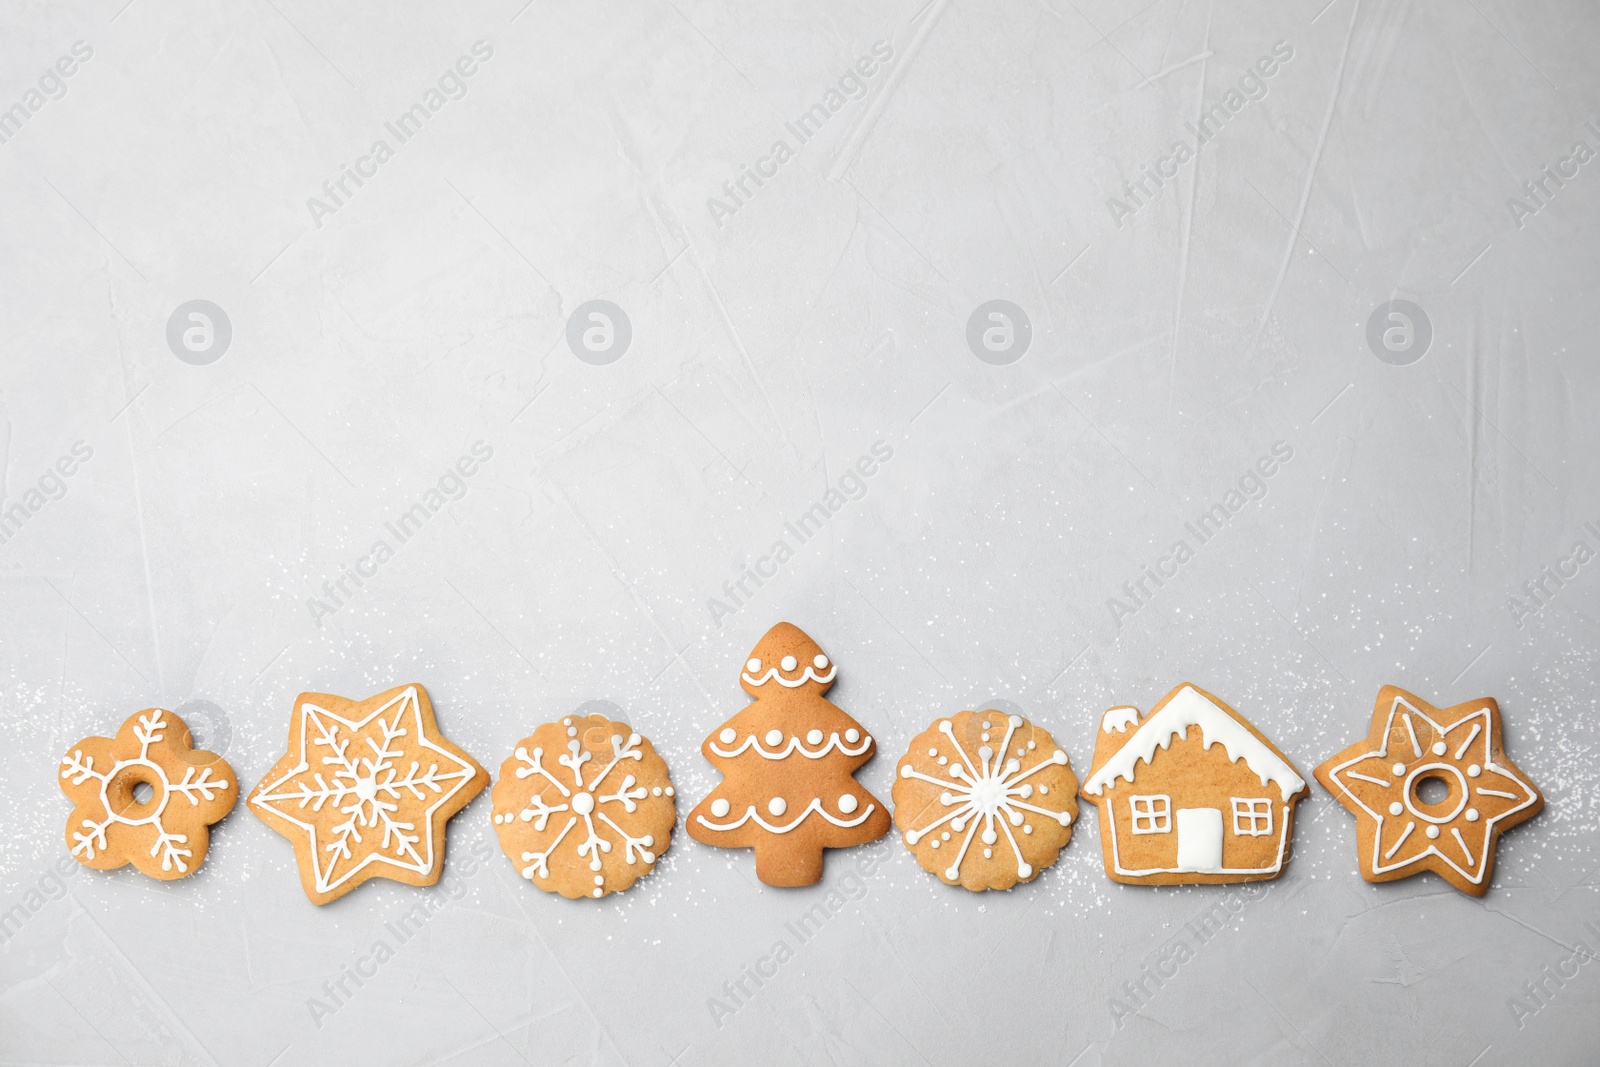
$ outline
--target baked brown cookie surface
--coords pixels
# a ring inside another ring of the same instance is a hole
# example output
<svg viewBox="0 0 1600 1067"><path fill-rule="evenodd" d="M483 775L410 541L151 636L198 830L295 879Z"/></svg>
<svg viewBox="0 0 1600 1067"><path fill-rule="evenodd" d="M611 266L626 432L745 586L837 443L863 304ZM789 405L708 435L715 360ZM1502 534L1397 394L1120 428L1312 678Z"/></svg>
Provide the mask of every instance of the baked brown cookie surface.
<svg viewBox="0 0 1600 1067"><path fill-rule="evenodd" d="M232 767L216 753L193 749L189 727L171 711L152 707L127 718L114 738L94 736L81 740L60 760L59 787L75 805L66 829L66 842L71 854L85 866L106 871L131 863L141 872L157 879L173 880L195 872L203 862L209 845L209 826L222 819L236 803L239 787Z"/></svg>
<svg viewBox="0 0 1600 1067"><path fill-rule="evenodd" d="M893 793L895 824L920 865L947 883L971 890L1004 889L1031 880L1056 860L1071 836L1071 825L1076 816L1078 782L1064 750L1058 747L1049 733L1021 717L995 710L964 711L940 720L915 738L899 763Z"/></svg>
<svg viewBox="0 0 1600 1067"><path fill-rule="evenodd" d="M493 790L493 822L503 850L523 876L543 890L572 898L597 898L625 890L650 871L669 846L676 815L675 793L666 764L650 743L627 724L593 714L544 724L517 745L513 755L502 764L500 777Z"/></svg>
<svg viewBox="0 0 1600 1067"><path fill-rule="evenodd" d="M445 823L488 785L489 775L471 756L440 734L426 690L419 684L407 684L359 701L328 694L304 693L297 697L290 724L288 750L250 795L250 808L266 823L293 843L305 893L317 905L331 902L373 877L382 877L418 887L436 884L444 861Z"/></svg>

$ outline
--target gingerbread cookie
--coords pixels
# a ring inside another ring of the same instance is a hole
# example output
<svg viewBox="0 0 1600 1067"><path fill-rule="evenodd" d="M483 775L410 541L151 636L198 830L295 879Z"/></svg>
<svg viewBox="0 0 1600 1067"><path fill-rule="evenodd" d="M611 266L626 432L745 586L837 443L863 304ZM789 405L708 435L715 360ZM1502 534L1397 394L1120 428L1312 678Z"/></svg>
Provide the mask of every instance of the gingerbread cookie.
<svg viewBox="0 0 1600 1067"><path fill-rule="evenodd" d="M85 866L106 871L131 863L141 872L157 879L172 880L191 874L203 863L209 844L209 826L221 820L234 806L239 788L232 767L216 753L194 749L188 726L170 711L152 707L127 718L114 738L95 736L80 741L61 761L59 785L75 806L66 828L66 842L72 855Z"/></svg>
<svg viewBox="0 0 1600 1067"><path fill-rule="evenodd" d="M384 877L417 887L436 884L443 864L446 821L487 786L489 775L474 759L439 733L428 696L421 684L403 685L358 702L330 694L304 693L297 698L290 725L288 751L254 789L249 804L260 818L294 844L303 885L312 902L325 905L372 877Z"/></svg>
<svg viewBox="0 0 1600 1067"><path fill-rule="evenodd" d="M600 897L624 890L651 871L659 857L667 850L676 818L675 793L666 764L648 741L625 724L592 714L544 724L522 741L501 767L501 776L493 790L493 821L503 850L523 875L541 889L571 898Z"/></svg>
<svg viewBox="0 0 1600 1067"><path fill-rule="evenodd" d="M1284 868L1292 839L1294 804L1309 794L1309 786L1290 761L1265 736L1223 701L1186 683L1173 690L1144 718L1134 706L1114 707L1104 715L1083 797L1099 807L1099 825L1107 875L1126 884L1180 884L1250 882L1276 878Z"/></svg>
<svg viewBox="0 0 1600 1067"><path fill-rule="evenodd" d="M1503 753L1500 711L1494 699L1484 698L1440 710L1396 686L1385 686L1378 696L1368 736L1329 759L1315 770L1317 780L1357 817L1357 846L1362 875L1368 882L1384 882L1431 870L1462 891L1479 897L1486 892L1494 866L1497 839L1502 832L1537 815L1545 803L1537 787ZM1429 800L1422 796L1424 788L1441 794Z"/></svg>
<svg viewBox="0 0 1600 1067"><path fill-rule="evenodd" d="M804 886L816 883L823 876L822 850L854 846L875 840L889 830L890 818L882 803L851 777L875 753L874 739L854 720L822 696L835 680L836 667L804 631L784 622L769 630L752 652L741 675L741 686L756 701L727 721L701 746L705 757L728 777L692 810L686 824L689 834L699 842L719 847L755 849L757 877L772 886Z"/></svg>
<svg viewBox="0 0 1600 1067"><path fill-rule="evenodd" d="M971 890L1004 889L1034 879L1043 868L1053 864L1071 836L1071 824L1076 816L1078 781L1063 750L1057 747L1050 734L1019 716L988 710L961 712L940 721L915 738L899 765L893 790L894 822L920 865L947 883Z"/></svg>

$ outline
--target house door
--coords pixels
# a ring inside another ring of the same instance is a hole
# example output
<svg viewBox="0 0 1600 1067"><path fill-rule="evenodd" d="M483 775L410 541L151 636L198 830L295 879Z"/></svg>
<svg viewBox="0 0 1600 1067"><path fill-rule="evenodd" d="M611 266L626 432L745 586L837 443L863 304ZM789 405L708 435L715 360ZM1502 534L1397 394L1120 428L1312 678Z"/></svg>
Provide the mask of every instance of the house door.
<svg viewBox="0 0 1600 1067"><path fill-rule="evenodd" d="M1223 818L1221 810L1214 808L1177 809L1176 820L1178 838L1177 849L1177 866L1181 872L1213 872L1222 870Z"/></svg>

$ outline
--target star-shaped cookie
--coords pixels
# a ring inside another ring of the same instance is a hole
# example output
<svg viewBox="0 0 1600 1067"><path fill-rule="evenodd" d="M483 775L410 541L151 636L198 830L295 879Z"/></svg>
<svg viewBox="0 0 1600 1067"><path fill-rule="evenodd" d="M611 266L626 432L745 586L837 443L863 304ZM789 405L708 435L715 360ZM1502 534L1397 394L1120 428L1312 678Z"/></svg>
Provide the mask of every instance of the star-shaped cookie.
<svg viewBox="0 0 1600 1067"><path fill-rule="evenodd" d="M1545 803L1539 789L1503 754L1500 711L1494 699L1483 698L1440 710L1398 687L1384 686L1378 697L1369 735L1317 767L1316 779L1358 818L1358 853L1364 879L1381 883L1432 870L1462 892L1482 896L1491 878L1498 834L1536 815ZM1425 789L1439 794L1425 800Z"/></svg>
<svg viewBox="0 0 1600 1067"><path fill-rule="evenodd" d="M358 702L329 694L305 693L297 698L290 728L288 751L257 786L248 800L252 811L294 844L305 892L315 904L332 902L371 877L385 877L418 887L436 884L443 864L445 823L489 784L488 771L439 732L427 693L421 685L410 683Z"/></svg>

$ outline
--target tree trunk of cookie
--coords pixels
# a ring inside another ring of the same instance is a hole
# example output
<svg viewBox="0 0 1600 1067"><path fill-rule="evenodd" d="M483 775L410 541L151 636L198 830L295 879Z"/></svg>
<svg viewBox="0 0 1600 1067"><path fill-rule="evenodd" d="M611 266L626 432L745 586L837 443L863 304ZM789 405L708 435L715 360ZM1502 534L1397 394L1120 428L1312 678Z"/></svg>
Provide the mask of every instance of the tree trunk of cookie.
<svg viewBox="0 0 1600 1067"><path fill-rule="evenodd" d="M813 885L821 880L823 872L823 857L821 848L799 851L785 848L781 845L765 848L759 845L755 848L757 875L761 882L776 887L800 887Z"/></svg>

